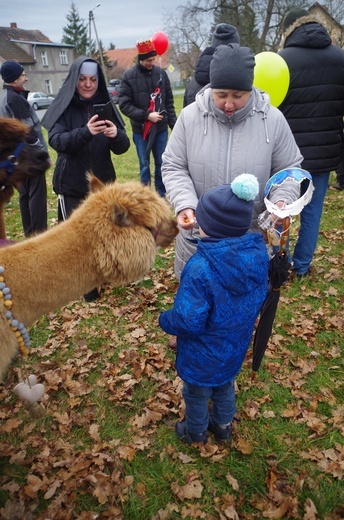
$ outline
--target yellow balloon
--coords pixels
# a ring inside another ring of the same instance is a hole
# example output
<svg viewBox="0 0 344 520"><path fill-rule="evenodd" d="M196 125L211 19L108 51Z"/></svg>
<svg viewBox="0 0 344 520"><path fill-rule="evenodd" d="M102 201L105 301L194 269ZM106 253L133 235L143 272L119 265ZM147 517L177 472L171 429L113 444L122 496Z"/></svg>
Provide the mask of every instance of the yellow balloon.
<svg viewBox="0 0 344 520"><path fill-rule="evenodd" d="M259 53L255 56L254 81L253 83L255 87L268 93L270 97L270 101L273 106L278 107L284 100L288 91L290 82L290 77L288 65L282 57L276 53L267 51Z"/></svg>

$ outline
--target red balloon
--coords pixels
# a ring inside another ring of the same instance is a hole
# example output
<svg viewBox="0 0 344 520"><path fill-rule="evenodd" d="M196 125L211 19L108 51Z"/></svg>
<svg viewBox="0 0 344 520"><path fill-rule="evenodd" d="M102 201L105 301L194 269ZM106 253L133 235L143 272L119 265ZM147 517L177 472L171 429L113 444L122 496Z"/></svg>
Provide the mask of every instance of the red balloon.
<svg viewBox="0 0 344 520"><path fill-rule="evenodd" d="M166 34L162 32L157 32L152 36L152 40L154 44L157 54L160 55L164 54L168 48L169 42Z"/></svg>

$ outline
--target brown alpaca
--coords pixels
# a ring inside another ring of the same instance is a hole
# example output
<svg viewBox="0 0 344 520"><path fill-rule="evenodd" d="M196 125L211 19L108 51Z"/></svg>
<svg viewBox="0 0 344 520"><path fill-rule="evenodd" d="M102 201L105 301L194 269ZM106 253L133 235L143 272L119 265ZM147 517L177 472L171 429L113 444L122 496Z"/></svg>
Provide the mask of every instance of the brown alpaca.
<svg viewBox="0 0 344 520"><path fill-rule="evenodd" d="M157 246L165 247L171 243L178 232L176 223L172 216L171 208L166 201L149 188L135 182L123 184L117 183L103 185L97 178L90 176L91 193L84 203L73 212L70 218L45 232L27 240L0 249L0 264L4 269L3 278L12 295L12 306L10 310L14 318L28 327L39 317L68 303L104 283L120 286L139 280L151 269L155 260ZM18 342L5 316L6 309L3 298L0 298L0 381L18 349Z"/></svg>
<svg viewBox="0 0 344 520"><path fill-rule="evenodd" d="M20 122L19 120L10 118L0 118L0 239L5 239L6 237L4 218L4 209L5 205L13 195L14 187L21 181L30 176L35 177L45 173L50 165L48 152L35 150L27 141L30 131L30 127ZM22 142L22 147L17 148Z"/></svg>

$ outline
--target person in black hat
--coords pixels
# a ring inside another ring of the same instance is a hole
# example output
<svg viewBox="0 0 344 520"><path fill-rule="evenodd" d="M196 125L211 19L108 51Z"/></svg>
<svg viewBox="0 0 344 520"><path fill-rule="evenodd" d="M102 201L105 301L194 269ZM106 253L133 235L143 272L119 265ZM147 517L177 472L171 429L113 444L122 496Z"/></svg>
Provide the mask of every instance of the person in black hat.
<svg viewBox="0 0 344 520"><path fill-rule="evenodd" d="M213 433L220 443L231 439L231 424L236 410L235 401L234 381L242 366L251 338L255 322L267 293L269 259L262 234L248 232L251 225L254 202L259 192L258 180L252 174L241 174L233 182L212 188L200 197L195 213L200 230L200 238L197 243L197 251L187 263L182 273L180 285L176 295L173 308L162 313L158 321L164 331L177 336L178 342L176 365L177 372L183 381L183 395L185 402L185 419L176 423L175 430L178 437L185 443L207 442L207 430ZM208 412L208 400L212 400L212 412Z"/></svg>
<svg viewBox="0 0 344 520"><path fill-rule="evenodd" d="M311 201L301 212L299 233L292 256L294 277L301 279L311 274L313 258L317 244L324 202L328 187L330 172L339 170L342 161L344 101L344 53L342 49L332 44L330 34L317 18L306 10L297 8L287 13L283 25L283 48L279 53L288 65L290 76L290 85L287 95L278 109L284 114L293 133L304 159L301 166L312 175L313 183L315 189Z"/></svg>
<svg viewBox="0 0 344 520"><path fill-rule="evenodd" d="M154 158L154 182L155 190L164 198L166 191L161 176L162 155L165 149L168 138L168 127L173 128L177 118L175 112L173 95L171 85L166 71L155 64L157 53L152 40L137 42L137 64L126 71L123 76L120 88L118 101L121 111L129 118L133 133L133 140L135 144L140 168L140 180L143 185L151 185L150 155L151 151Z"/></svg>
<svg viewBox="0 0 344 520"><path fill-rule="evenodd" d="M235 27L226 23L216 24L212 37L210 46L205 49L198 58L195 68L195 74L190 80L186 87L184 96L183 107L184 107L195 101L196 94L206 85L211 82L209 74L210 70L210 63L216 48L220 45L227 45L231 43L236 43L240 44L240 37Z"/></svg>
<svg viewBox="0 0 344 520"><path fill-rule="evenodd" d="M27 101L27 97L29 93L24 87L28 79L23 66L18 62L9 60L4 62L1 67L0 73L4 82L3 90L0 96L0 116L15 118L27 124L31 127L30 142L33 147L47 151L47 147L43 135L40 122L36 113ZM35 178L29 178L23 181L19 186L19 202L23 227L26 238L35 233L43 231L47 229L47 189L45 175L41 175Z"/></svg>

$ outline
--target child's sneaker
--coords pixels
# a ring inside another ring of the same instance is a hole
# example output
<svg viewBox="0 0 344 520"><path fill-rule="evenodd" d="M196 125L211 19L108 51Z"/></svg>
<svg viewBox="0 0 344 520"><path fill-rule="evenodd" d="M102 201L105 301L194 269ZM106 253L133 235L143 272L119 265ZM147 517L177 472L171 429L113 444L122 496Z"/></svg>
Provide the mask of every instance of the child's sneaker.
<svg viewBox="0 0 344 520"><path fill-rule="evenodd" d="M183 442L192 445L190 444L201 442L205 444L207 443L207 434L208 433L204 432L200 434L192 434L187 432L186 427L186 421L184 420L185 421L180 421L176 423L175 427L175 431L178 438Z"/></svg>
<svg viewBox="0 0 344 520"><path fill-rule="evenodd" d="M209 421L208 428L209 431L214 434L216 441L220 443L223 443L232 439L232 434L231 425L223 426L218 425L213 422L211 418Z"/></svg>

